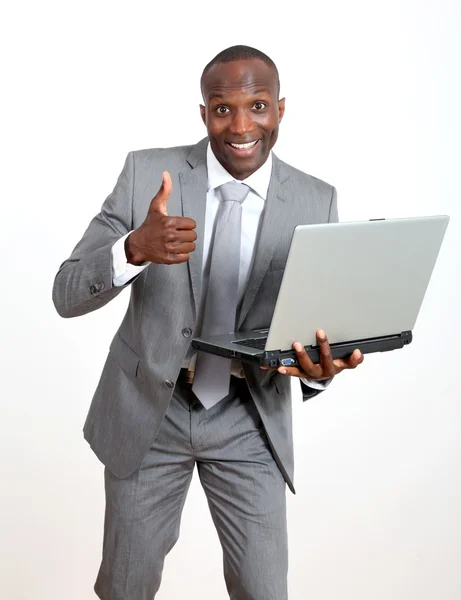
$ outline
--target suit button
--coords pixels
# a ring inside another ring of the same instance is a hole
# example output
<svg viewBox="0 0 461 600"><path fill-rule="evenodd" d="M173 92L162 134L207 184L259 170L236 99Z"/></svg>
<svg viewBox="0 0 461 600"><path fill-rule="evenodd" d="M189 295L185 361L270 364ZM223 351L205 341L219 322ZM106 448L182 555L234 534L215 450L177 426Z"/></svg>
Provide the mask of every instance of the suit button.
<svg viewBox="0 0 461 600"><path fill-rule="evenodd" d="M103 290L105 286L104 282L100 282L97 284L91 285L89 289L90 289L90 293L93 295L98 293Z"/></svg>
<svg viewBox="0 0 461 600"><path fill-rule="evenodd" d="M182 335L186 338L187 338L191 337L192 333L192 330L189 328L184 328L182 331Z"/></svg>
<svg viewBox="0 0 461 600"><path fill-rule="evenodd" d="M164 382L167 387L171 389L172 388L174 387L174 383L170 380L165 380Z"/></svg>

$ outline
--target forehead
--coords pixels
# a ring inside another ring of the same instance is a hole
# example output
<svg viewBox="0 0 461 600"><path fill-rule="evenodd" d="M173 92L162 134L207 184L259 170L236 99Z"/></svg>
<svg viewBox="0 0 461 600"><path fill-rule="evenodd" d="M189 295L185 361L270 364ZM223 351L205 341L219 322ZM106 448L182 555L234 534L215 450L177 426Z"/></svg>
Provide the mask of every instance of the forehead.
<svg viewBox="0 0 461 600"><path fill-rule="evenodd" d="M204 75L202 85L202 91L205 100L225 95L240 93L251 95L256 92L260 93L264 91L271 94L277 95L277 78L276 71L262 60L240 60L224 63L216 64Z"/></svg>

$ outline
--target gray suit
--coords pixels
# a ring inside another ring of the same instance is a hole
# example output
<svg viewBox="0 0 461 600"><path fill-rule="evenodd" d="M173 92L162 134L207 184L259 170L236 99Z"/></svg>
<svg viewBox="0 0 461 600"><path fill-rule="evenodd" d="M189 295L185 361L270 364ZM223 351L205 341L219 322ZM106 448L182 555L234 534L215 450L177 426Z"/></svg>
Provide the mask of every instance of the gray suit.
<svg viewBox="0 0 461 600"><path fill-rule="evenodd" d="M107 199L67 261L63 263L55 279L53 298L57 310L62 317L78 316L100 308L122 291L123 287L113 287L112 280L111 248L120 237L141 225L165 169L172 175L173 189L168 204L168 214L189 216L197 222L197 246L188 262L176 265L152 264L131 282L131 299L124 319L112 342L109 354L84 427L85 437L112 476L121 479L130 477L140 466L156 439L173 395L174 387L194 334L198 305L201 293L202 252L207 186L206 154L207 138L195 146L147 150L130 153L112 194ZM319 223L337 220L336 191L330 185L290 167L274 156L272 176L258 240L254 264L238 315L239 330L249 330L268 326L273 312L294 226L303 223ZM288 486L293 490L293 454L291 414L290 378L244 363L246 383L263 425L272 454ZM319 392L302 385L304 399Z"/></svg>

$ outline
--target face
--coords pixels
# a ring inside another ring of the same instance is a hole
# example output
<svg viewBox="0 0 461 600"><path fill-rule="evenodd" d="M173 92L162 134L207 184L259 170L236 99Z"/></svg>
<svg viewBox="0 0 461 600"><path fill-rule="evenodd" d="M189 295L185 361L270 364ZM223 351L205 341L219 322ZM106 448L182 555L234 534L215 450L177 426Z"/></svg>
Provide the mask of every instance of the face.
<svg viewBox="0 0 461 600"><path fill-rule="evenodd" d="M215 65L204 76L202 89L205 105L201 105L201 115L207 129L211 147L217 159L228 172L236 179L243 180L260 168L267 159L278 137L278 127L284 113L285 99L278 100L278 89L276 71L262 60L241 60Z"/></svg>

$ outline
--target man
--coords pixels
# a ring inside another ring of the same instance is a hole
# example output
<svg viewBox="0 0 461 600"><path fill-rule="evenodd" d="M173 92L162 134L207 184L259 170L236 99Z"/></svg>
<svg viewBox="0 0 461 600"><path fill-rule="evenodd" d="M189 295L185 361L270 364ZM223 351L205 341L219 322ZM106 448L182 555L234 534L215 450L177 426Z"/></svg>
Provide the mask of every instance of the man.
<svg viewBox="0 0 461 600"><path fill-rule="evenodd" d="M106 509L102 563L94 590L102 600L152 600L160 585L164 558L178 539L180 516L195 464L223 547L225 580L231 600L283 600L287 598L286 484L293 490L293 456L291 422L290 376L301 378L304 399L318 394L330 378L343 369L355 367L364 359L357 349L348 360L332 360L326 335L319 329L322 362L314 366L300 344L295 344L301 368L266 370L201 354L195 356L190 344L193 335L225 326L224 319L244 331L269 325L295 225L337 220L336 189L283 163L272 152L286 103L280 98L277 67L265 54L244 45L222 51L204 68L201 83L204 104L199 108L209 136L195 146L131 152L113 191L56 277L53 296L57 311L64 317L78 316L102 307L129 285L132 297L126 314L113 342L84 427L85 436L105 467ZM206 565L206 557L198 557L197 568ZM161 178L161 187L152 200Z"/></svg>

